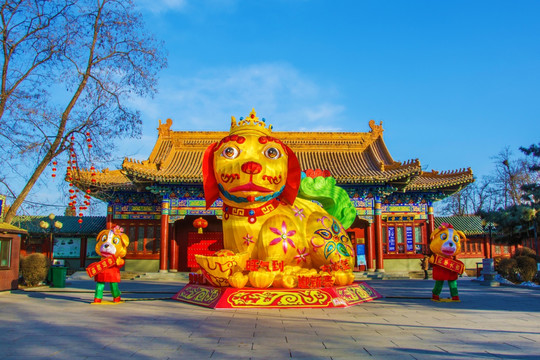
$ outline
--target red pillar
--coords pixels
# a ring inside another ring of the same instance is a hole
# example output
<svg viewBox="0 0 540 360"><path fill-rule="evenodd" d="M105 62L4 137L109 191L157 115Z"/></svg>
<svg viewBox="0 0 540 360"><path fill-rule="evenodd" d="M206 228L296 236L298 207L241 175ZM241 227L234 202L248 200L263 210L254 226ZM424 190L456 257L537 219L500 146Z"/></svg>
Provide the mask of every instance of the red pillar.
<svg viewBox="0 0 540 360"><path fill-rule="evenodd" d="M431 235L434 231L435 230L434 213L433 206L432 202L428 202L428 218L427 237L427 243L429 247Z"/></svg>
<svg viewBox="0 0 540 360"><path fill-rule="evenodd" d="M380 198L376 196L375 200L374 219L375 232L376 258L376 272L384 272L383 255L382 227L382 206Z"/></svg>
<svg viewBox="0 0 540 360"><path fill-rule="evenodd" d="M375 269L373 265L373 261L375 257L375 244L374 225L373 223L369 223L368 227L365 229L366 233L367 242L366 243L367 247L366 256L367 270L370 271L374 271Z"/></svg>
<svg viewBox="0 0 540 360"><path fill-rule="evenodd" d="M106 227L106 229L113 229L113 206L111 205L110 204L107 208Z"/></svg>
<svg viewBox="0 0 540 360"><path fill-rule="evenodd" d="M80 268L85 268L86 257L87 241L88 241L87 236L85 236L81 238L80 260Z"/></svg>
<svg viewBox="0 0 540 360"><path fill-rule="evenodd" d="M170 235L171 233L170 240L170 267L169 271L172 272L177 272L178 270L178 263L179 255L178 244L176 240L176 237L175 228L174 224L170 224Z"/></svg>
<svg viewBox="0 0 540 360"><path fill-rule="evenodd" d="M161 238L160 261L160 265L159 272L168 272L168 254L169 232L169 201L164 199L162 202L161 228Z"/></svg>

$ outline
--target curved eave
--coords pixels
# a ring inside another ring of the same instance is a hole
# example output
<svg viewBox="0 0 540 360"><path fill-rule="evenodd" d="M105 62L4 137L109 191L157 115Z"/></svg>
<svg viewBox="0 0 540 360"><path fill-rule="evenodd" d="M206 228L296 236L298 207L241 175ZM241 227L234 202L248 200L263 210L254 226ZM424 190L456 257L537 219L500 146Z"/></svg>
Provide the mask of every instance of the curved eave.
<svg viewBox="0 0 540 360"><path fill-rule="evenodd" d="M92 172L87 170L80 170L76 175L76 176L71 182L78 188L83 191L90 189L93 196L100 192L119 191L119 190L126 191L134 190L136 187L130 179L124 175L121 170L112 170L114 171L104 170L100 172L95 172L95 176L92 176Z"/></svg>
<svg viewBox="0 0 540 360"><path fill-rule="evenodd" d="M423 173L411 182L405 189L407 191L429 191L436 190L448 193L453 193L474 182L473 171L469 168L465 170L462 169L444 172L440 173L436 171L432 171L431 173Z"/></svg>

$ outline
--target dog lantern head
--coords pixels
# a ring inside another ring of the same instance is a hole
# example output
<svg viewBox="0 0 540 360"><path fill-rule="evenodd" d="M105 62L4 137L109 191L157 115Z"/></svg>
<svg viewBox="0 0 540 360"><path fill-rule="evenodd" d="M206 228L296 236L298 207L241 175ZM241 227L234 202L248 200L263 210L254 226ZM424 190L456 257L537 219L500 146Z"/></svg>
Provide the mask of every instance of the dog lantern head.
<svg viewBox="0 0 540 360"><path fill-rule="evenodd" d="M127 252L127 248L129 244L129 239L127 235L123 233L123 228L117 226L111 230L103 230L98 234L95 249L96 253L103 258L113 255L117 258L122 258L126 256Z"/></svg>
<svg viewBox="0 0 540 360"><path fill-rule="evenodd" d="M440 227L435 230L431 236L430 249L434 254L450 257L458 255L461 251L462 243L466 238L465 234L462 232L453 228L454 227L450 224L443 223Z"/></svg>
<svg viewBox="0 0 540 360"><path fill-rule="evenodd" d="M203 162L203 183L207 209L220 195L225 203L233 203L239 207L248 207L255 203L263 203L278 198L292 204L297 195L301 177L301 172L298 160L289 147L271 136L272 126L267 127L264 119L259 120L254 109L246 119L240 118L239 123L232 117L230 134L217 143L212 144L205 151Z"/></svg>

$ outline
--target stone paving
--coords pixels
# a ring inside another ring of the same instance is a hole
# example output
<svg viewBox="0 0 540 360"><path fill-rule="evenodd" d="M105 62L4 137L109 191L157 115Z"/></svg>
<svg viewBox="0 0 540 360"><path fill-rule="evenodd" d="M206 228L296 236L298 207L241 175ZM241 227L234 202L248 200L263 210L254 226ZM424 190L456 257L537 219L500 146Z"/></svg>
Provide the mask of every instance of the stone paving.
<svg viewBox="0 0 540 360"><path fill-rule="evenodd" d="M461 303L434 303L429 299L433 280L373 280L368 283L386 298L347 308L328 309L278 310L211 310L167 299L182 287L184 283L165 281L123 281L120 285L125 303L117 305L91 305L94 283L87 280L72 280L62 289L47 288L0 293L0 359L90 359L94 358L119 359L365 359L540 359L540 290L514 287L487 287L468 279L459 280ZM441 295L449 296L447 287Z"/></svg>

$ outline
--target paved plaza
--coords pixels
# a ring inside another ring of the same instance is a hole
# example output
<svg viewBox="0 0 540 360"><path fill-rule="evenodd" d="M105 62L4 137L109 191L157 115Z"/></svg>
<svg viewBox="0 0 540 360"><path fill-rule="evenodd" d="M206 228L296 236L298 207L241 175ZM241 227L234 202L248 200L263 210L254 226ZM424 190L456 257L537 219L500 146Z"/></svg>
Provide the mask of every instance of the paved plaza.
<svg viewBox="0 0 540 360"><path fill-rule="evenodd" d="M430 298L433 280L369 280L369 284L386 297L374 301L347 308L326 309L278 310L212 310L167 299L179 290L186 282L126 280L119 285L126 303L115 305L91 305L94 283L89 280L68 280L65 289L43 288L31 291L0 292L0 359L84 359L88 358L121 359L368 359L540 359L540 290L514 287L488 287L465 278L459 281L461 303L433 303ZM449 296L445 286L442 296Z"/></svg>

